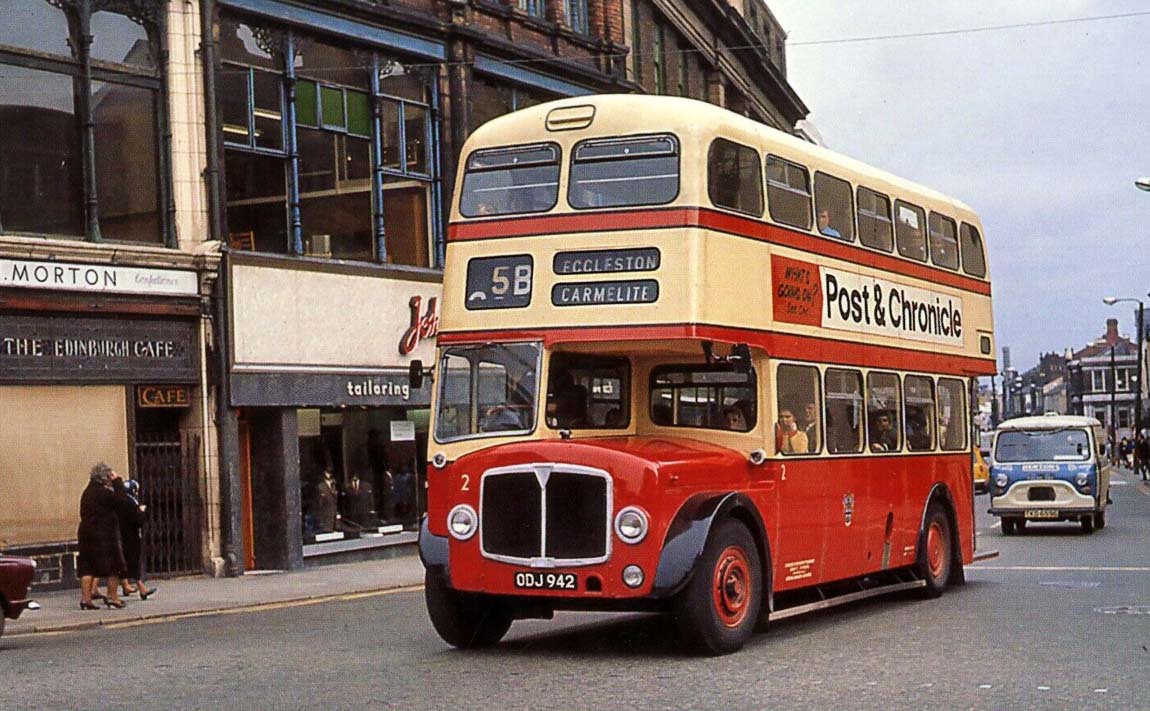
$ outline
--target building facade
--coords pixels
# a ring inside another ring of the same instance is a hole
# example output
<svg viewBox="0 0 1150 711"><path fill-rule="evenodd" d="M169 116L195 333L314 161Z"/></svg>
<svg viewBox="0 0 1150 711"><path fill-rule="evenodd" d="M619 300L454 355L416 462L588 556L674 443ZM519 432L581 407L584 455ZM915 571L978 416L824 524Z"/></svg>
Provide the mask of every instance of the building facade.
<svg viewBox="0 0 1150 711"><path fill-rule="evenodd" d="M205 352L214 335L213 298L219 255L205 239L202 102L195 82L198 16L193 5L144 0L14 0L5 4L0 29L0 413L0 549L37 558L39 586L70 584L74 577L79 500L92 466L101 461L138 480L151 517L145 548L146 566L158 573L200 572L219 552L214 393Z"/></svg>
<svg viewBox="0 0 1150 711"><path fill-rule="evenodd" d="M1105 333L1086 347L1073 353L1067 364L1069 375L1068 399L1071 413L1094 417L1105 425L1108 433L1117 440L1133 437L1137 394L1138 346L1128 338L1118 334L1118 319L1107 319Z"/></svg>

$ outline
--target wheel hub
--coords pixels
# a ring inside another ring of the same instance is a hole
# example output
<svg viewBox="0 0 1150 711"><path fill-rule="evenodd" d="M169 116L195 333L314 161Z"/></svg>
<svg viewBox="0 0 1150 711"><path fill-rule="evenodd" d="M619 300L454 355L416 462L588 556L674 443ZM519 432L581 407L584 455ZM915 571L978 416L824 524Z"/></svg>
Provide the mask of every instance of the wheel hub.
<svg viewBox="0 0 1150 711"><path fill-rule="evenodd" d="M751 567L744 551L740 548L732 546L722 552L715 567L712 589L715 609L721 622L728 627L736 627L742 623L747 614L751 597Z"/></svg>

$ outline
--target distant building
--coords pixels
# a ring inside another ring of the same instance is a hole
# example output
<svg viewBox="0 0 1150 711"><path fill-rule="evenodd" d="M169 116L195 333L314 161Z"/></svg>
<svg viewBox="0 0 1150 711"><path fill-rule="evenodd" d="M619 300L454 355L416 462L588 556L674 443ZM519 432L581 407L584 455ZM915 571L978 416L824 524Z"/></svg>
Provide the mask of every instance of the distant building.
<svg viewBox="0 0 1150 711"><path fill-rule="evenodd" d="M1070 413L1091 416L1101 421L1117 439L1133 435L1137 380L1137 345L1127 337L1118 334L1118 319L1107 319L1105 333L1089 345L1073 354L1066 364L1068 371L1067 401Z"/></svg>

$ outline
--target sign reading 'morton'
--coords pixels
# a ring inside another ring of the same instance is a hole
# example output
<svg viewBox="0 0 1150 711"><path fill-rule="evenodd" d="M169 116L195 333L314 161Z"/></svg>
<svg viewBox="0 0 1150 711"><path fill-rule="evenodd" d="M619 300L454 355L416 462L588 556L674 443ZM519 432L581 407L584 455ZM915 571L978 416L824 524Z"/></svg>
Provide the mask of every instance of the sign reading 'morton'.
<svg viewBox="0 0 1150 711"><path fill-rule="evenodd" d="M775 320L854 332L886 335L915 340L952 345L963 345L963 304L961 298L874 277L863 276L785 257L772 255L773 313Z"/></svg>
<svg viewBox="0 0 1150 711"><path fill-rule="evenodd" d="M196 271L133 267L113 265L99 265L6 259L0 259L0 287L17 287L107 293L162 295L175 296L198 296L198 282Z"/></svg>

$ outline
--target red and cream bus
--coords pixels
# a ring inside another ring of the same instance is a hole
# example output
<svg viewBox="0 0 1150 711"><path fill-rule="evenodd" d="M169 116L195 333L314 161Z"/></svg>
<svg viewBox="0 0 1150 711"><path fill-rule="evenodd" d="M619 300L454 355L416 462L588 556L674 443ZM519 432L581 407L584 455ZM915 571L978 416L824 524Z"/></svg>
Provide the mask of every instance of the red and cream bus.
<svg viewBox="0 0 1150 711"><path fill-rule="evenodd" d="M961 579L974 554L970 394L975 377L994 372L991 294L978 216L952 199L708 104L686 99L643 96L592 96L555 101L496 119L477 130L464 147L449 233L437 357L429 455L429 505L420 540L429 616L443 640L460 647L496 644L515 619L550 617L556 609L669 611L686 638L712 655L736 650L767 621L878 593L915 589L932 598Z"/></svg>

